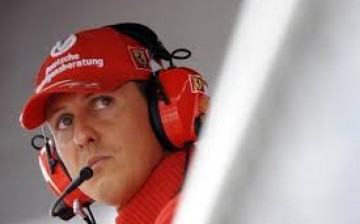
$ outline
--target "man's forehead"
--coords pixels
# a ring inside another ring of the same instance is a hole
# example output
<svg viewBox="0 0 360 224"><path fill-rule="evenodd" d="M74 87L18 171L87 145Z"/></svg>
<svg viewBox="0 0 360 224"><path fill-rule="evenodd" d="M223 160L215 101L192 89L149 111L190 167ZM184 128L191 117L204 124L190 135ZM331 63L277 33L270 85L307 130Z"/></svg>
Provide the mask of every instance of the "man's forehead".
<svg viewBox="0 0 360 224"><path fill-rule="evenodd" d="M67 105L73 102L75 105L83 100L85 100L95 94L96 93L70 93L65 92L61 93L55 93L50 96L46 103L45 111L46 117L47 119L51 117L52 115L61 110L66 108L66 104Z"/></svg>
<svg viewBox="0 0 360 224"><path fill-rule="evenodd" d="M120 86L114 90L98 92L85 93L71 92L67 92L53 93L47 100L45 109L46 119L51 118L49 117L60 110L65 109L67 105L80 105L81 102L87 102L85 101L95 95L108 94L124 95L128 95L132 90L133 89L129 86L135 86L135 82L128 82L123 85ZM136 88L132 88L136 90L138 89Z"/></svg>

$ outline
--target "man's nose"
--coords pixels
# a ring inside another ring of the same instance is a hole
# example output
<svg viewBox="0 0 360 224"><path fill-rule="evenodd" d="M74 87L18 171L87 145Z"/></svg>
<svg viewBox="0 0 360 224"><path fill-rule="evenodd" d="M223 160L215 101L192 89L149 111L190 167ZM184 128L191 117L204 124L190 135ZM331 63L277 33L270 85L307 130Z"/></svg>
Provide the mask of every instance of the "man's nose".
<svg viewBox="0 0 360 224"><path fill-rule="evenodd" d="M80 148L85 148L89 146L89 144L95 143L98 139L98 134L96 131L94 126L88 119L84 118L85 119L77 119L77 121L75 121L74 139L74 143Z"/></svg>

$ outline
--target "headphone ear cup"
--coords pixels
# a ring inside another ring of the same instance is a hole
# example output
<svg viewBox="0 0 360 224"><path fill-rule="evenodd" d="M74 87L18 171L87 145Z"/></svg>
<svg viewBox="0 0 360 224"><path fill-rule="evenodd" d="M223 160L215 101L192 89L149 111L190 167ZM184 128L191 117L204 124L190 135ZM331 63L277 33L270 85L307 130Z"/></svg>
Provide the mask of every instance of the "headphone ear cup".
<svg viewBox="0 0 360 224"><path fill-rule="evenodd" d="M155 76L152 77L148 86L147 96L148 106L149 116L151 125L154 131L156 136L165 149L170 150L175 150L176 148L168 138L162 123L158 105L160 100L162 100L160 95L161 95L159 88L159 84L157 78L157 77L159 73L158 71Z"/></svg>
<svg viewBox="0 0 360 224"><path fill-rule="evenodd" d="M180 149L188 147L197 140L200 128L202 124L202 118L207 112L208 103L207 84L201 75L192 69L183 67L175 67L164 70L160 70L150 84L148 98L150 115L153 127L158 138L165 148L170 149Z"/></svg>
<svg viewBox="0 0 360 224"><path fill-rule="evenodd" d="M50 142L50 146L51 150L51 155L47 155L46 146L41 149L38 157L39 161L40 168L42 172L43 177L47 183L51 190L58 198L62 193L72 181L63 163L56 153L55 145ZM56 212L61 219L66 220L71 219L74 215L72 206L75 199L78 199L82 205L90 205L93 201L79 189L77 189L65 197ZM49 163L49 159L57 162L54 166L52 171Z"/></svg>

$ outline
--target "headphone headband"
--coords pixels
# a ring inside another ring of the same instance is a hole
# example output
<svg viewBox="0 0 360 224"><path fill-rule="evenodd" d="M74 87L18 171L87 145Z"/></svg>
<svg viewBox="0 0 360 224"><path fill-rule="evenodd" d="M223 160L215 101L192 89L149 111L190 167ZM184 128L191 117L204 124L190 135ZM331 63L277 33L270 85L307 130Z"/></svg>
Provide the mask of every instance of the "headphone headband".
<svg viewBox="0 0 360 224"><path fill-rule="evenodd" d="M153 31L148 27L144 25L135 23L122 23L118 24L110 25L111 28L119 32L127 35L141 43L143 45L150 50L150 51L153 55L155 59L163 59L169 61L170 61L172 57L171 55L164 46L158 38L155 32Z"/></svg>

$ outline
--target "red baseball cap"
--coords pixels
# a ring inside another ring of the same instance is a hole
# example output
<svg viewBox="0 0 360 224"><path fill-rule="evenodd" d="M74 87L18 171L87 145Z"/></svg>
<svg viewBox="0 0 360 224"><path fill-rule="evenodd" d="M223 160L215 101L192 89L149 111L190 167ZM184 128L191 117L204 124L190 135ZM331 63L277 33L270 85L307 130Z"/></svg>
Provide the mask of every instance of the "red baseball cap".
<svg viewBox="0 0 360 224"><path fill-rule="evenodd" d="M95 29L87 30L71 35L64 40L57 42L46 59L37 75L35 83L35 92L26 103L23 109L20 117L20 121L23 128L31 130L40 126L47 119L45 114L47 101L51 95L55 93L72 92L86 93L111 91L116 89L126 82L132 80L146 80L150 78L151 72L148 50L135 40L126 35L121 33L110 27L103 27Z"/></svg>

